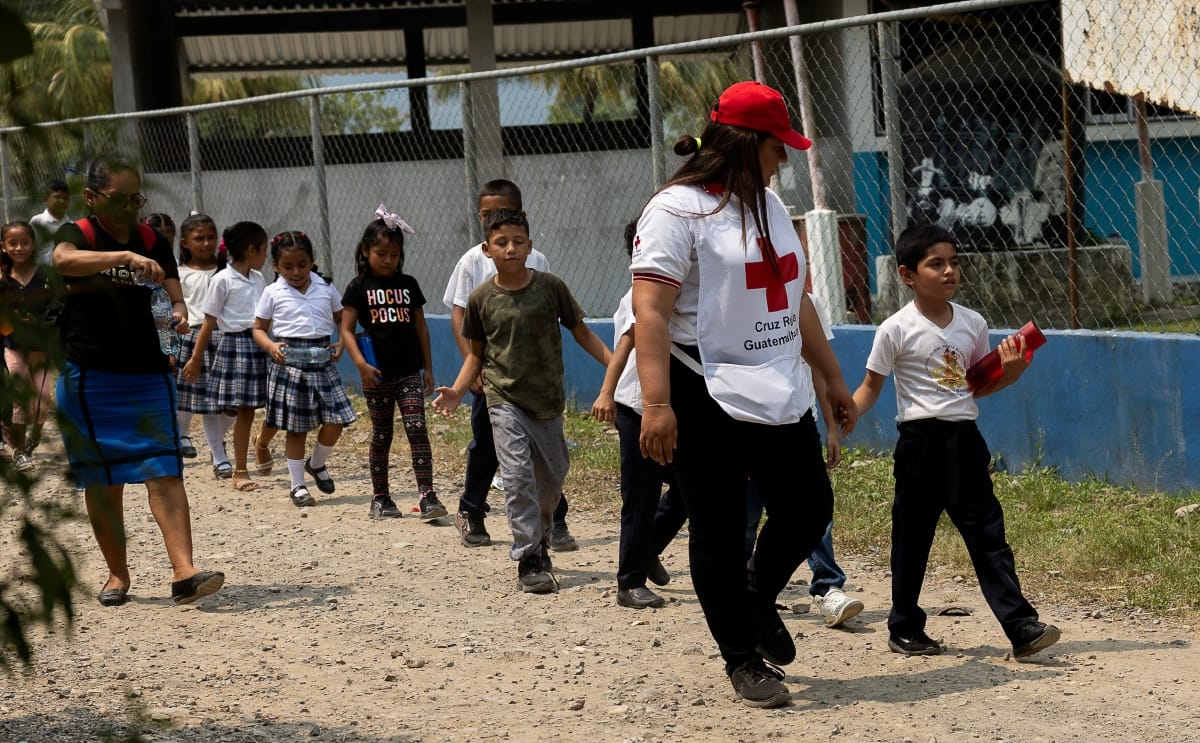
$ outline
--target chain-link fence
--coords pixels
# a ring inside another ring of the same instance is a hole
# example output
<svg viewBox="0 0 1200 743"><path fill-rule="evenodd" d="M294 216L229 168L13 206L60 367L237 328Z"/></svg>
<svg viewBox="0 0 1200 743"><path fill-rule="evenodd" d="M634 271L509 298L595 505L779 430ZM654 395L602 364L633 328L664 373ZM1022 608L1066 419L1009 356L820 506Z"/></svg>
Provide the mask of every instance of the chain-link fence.
<svg viewBox="0 0 1200 743"><path fill-rule="evenodd" d="M962 243L964 279L959 298L1000 327L1016 327L1033 318L1043 327L1197 331L1200 126L1193 116L1080 84L1063 85L1064 39L1081 28L1056 2L983 0L832 21L542 66L469 74L437 69L430 78L293 93L168 111L86 119L0 133L4 214L23 219L41 210L40 184L78 169L95 153L130 153L142 164L148 211L210 213L221 227L243 218L261 222L270 233L297 228L313 236L320 266L341 286L350 280L358 238L380 201L414 225L404 269L418 278L434 310L458 256L480 238L476 214L478 186L491 178L506 177L521 186L537 246L593 316L609 315L628 284L622 229L679 163L670 148L680 134L699 134L720 91L731 82L757 77L783 91L797 123L817 144L811 153L792 152L774 184L805 234L813 232L814 286L838 322L877 322L905 299L889 257L892 236L909 223L934 221L950 229ZM1139 40L1162 60L1173 59L1170 29L1149 26ZM81 178L72 175L73 214L80 213ZM787 19L763 17L764 25L784 26Z"/></svg>

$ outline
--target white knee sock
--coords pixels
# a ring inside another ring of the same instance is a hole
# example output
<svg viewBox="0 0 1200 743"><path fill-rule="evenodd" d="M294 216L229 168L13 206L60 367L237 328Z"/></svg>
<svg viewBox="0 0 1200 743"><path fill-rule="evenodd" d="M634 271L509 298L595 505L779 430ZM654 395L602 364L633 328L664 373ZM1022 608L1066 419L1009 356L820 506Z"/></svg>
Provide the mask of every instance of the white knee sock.
<svg viewBox="0 0 1200 743"><path fill-rule="evenodd" d="M313 469L319 469L325 465L329 455L332 450L333 446L327 446L318 442L314 444L314 449L309 461Z"/></svg>
<svg viewBox="0 0 1200 743"><path fill-rule="evenodd" d="M205 436L212 455L213 464L218 465L228 461L223 439L224 427L222 419L227 417L221 414L201 415Z"/></svg>
<svg viewBox="0 0 1200 743"><path fill-rule="evenodd" d="M191 412L183 411L177 411L177 422L180 438L190 438L189 433L193 415Z"/></svg>
<svg viewBox="0 0 1200 743"><path fill-rule="evenodd" d="M288 458L287 463L291 484L291 489L304 484L304 477L305 473L303 460L298 460Z"/></svg>

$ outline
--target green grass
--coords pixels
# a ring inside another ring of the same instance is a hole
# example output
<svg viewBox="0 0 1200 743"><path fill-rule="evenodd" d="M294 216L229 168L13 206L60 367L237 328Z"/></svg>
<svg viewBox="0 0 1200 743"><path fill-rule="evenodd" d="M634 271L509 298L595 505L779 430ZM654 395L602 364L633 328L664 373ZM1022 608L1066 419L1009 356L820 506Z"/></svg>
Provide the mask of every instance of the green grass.
<svg viewBox="0 0 1200 743"><path fill-rule="evenodd" d="M1200 500L1200 492L1182 498L1118 487L1098 480L1066 483L1051 469L1039 468L1018 475L994 474L996 493L1004 506L1008 539L1014 551L1023 586L1031 595L1042 594L1064 602L1094 602L1143 610L1162 615L1195 619L1200 611L1200 512L1183 518L1173 516L1176 508ZM832 473L838 548L841 552L866 555L886 565L889 553L893 486L891 458L859 450L848 450L840 467ZM566 437L577 445L565 489L573 505L615 519L619 508L619 446L613 428L581 413L568 413L565 420ZM447 465L461 467L460 453L471 438L467 416L461 412L455 418L430 418L440 469ZM941 565L964 575L974 575L957 530L943 517L931 556L931 566Z"/></svg>

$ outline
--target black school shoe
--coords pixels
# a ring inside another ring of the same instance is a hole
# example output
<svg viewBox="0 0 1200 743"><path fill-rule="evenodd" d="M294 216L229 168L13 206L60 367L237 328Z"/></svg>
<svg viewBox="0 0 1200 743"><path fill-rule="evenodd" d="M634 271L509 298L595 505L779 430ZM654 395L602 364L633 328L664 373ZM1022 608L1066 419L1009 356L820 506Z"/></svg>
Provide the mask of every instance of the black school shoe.
<svg viewBox="0 0 1200 743"><path fill-rule="evenodd" d="M1022 658L1030 656L1055 644L1061 638L1061 632L1057 627L1036 621L1032 621L1021 626L1016 633L1017 637L1013 644L1013 654L1015 658Z"/></svg>
<svg viewBox="0 0 1200 743"><path fill-rule="evenodd" d="M729 678L736 693L745 705L757 708L772 708L787 704L790 700L790 690L782 683L783 673L758 658L742 664L729 673Z"/></svg>
<svg viewBox="0 0 1200 743"><path fill-rule="evenodd" d="M311 464L311 457L305 460L304 468L306 472L314 478L316 485L321 492L327 494L331 494L335 492L336 488L335 482L328 473L326 466L314 468Z"/></svg>
<svg viewBox="0 0 1200 743"><path fill-rule="evenodd" d="M186 579L172 583L172 598L175 604L189 604L200 598L213 594L222 587L225 577L223 573L218 571L202 571Z"/></svg>
<svg viewBox="0 0 1200 743"><path fill-rule="evenodd" d="M794 642L786 626L781 618L773 600L769 600L752 587L747 592L747 600L752 621L756 634L756 643L755 650L760 653L767 662L777 666L787 665L795 661L796 651ZM753 576L750 583L753 586Z"/></svg>
<svg viewBox="0 0 1200 743"><path fill-rule="evenodd" d="M662 563L660 558L656 555L652 560L646 571L647 579L656 585L661 586L665 586L671 581L671 576Z"/></svg>
<svg viewBox="0 0 1200 743"><path fill-rule="evenodd" d="M891 651L909 656L921 656L942 654L944 648L938 643L922 631L913 636L906 638L894 633L889 635L888 646Z"/></svg>

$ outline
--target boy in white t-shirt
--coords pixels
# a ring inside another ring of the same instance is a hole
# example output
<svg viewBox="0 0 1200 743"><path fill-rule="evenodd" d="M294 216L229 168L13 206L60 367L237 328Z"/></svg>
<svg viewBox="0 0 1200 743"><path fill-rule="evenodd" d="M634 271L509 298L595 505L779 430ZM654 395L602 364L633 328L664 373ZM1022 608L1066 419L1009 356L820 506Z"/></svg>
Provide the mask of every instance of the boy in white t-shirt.
<svg viewBox="0 0 1200 743"><path fill-rule="evenodd" d="M47 185L44 203L46 208L40 213L28 220L35 231L38 251L38 263L49 266L55 245L54 239L59 228L70 220L67 214L69 199L68 183L60 179L52 179Z"/></svg>
<svg viewBox="0 0 1200 743"><path fill-rule="evenodd" d="M914 299L879 325L868 360L866 377L853 396L861 416L876 402L887 375L895 373L899 437L895 452L895 498L892 511L892 607L888 621L890 650L907 655L932 655L942 652L942 645L925 634L926 615L918 603L932 541L941 512L946 511L965 542L986 600L1012 644L1014 657L1026 657L1053 645L1060 637L1060 629L1043 623L1021 592L1011 548L1006 541L1002 508L994 493L989 470L990 452L974 421L979 416L975 398L991 394L1014 383L1028 366L1024 338L1018 335L1005 338L998 347L1004 375L989 387L971 390L965 372L988 352L987 324L980 314L952 302L960 277L955 239L949 232L935 225L918 225L905 230L896 242L899 277L914 291Z"/></svg>
<svg viewBox="0 0 1200 743"><path fill-rule="evenodd" d="M467 448L467 461L464 486L455 518L462 544L467 547L488 546L491 541L485 525L485 515L490 509L487 503L487 495L496 478L499 466L482 382L479 378L472 386L471 425L473 437ZM464 361L470 352L470 342L460 334L471 292L495 276L498 270L485 251L486 241L470 247L455 265L443 296L443 302L451 312L451 321L455 342ZM490 212L506 208L524 214L521 191L511 180L495 179L484 184L480 191L478 216L481 226ZM550 546L553 551L570 551L577 548L577 543L569 531L566 520L569 504L563 494L554 512ZM548 261L543 253L532 248L526 265L535 271L549 272Z"/></svg>

